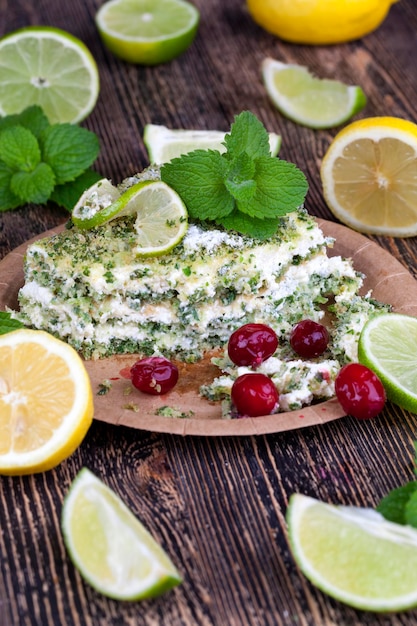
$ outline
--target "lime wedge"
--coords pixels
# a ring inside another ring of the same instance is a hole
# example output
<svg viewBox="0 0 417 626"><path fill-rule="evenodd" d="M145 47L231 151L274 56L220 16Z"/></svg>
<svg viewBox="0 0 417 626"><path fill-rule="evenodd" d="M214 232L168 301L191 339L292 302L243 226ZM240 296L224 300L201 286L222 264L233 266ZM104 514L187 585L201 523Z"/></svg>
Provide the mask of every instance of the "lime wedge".
<svg viewBox="0 0 417 626"><path fill-rule="evenodd" d="M15 114L32 105L40 105L51 123L77 123L84 119L94 108L99 92L99 75L95 60L83 42L66 32L55 28L34 26L21 29L7 35L0 40L0 111L1 115Z"/></svg>
<svg viewBox="0 0 417 626"><path fill-rule="evenodd" d="M148 152L150 163L157 164L162 164L182 155L197 149L210 149L217 150L222 153L227 149L223 144L226 133L222 131L212 130L170 129L163 125L147 124L144 129L143 140ZM269 138L271 154L273 157L277 155L281 146L281 136L274 133L269 133Z"/></svg>
<svg viewBox="0 0 417 626"><path fill-rule="evenodd" d="M336 80L320 79L312 76L306 67L293 64L286 64L270 58L265 58L262 64L262 75L266 90L271 100L282 114L297 123L314 129L335 127L345 122L355 114L363 109L366 103L366 97L360 86L348 86Z"/></svg>
<svg viewBox="0 0 417 626"><path fill-rule="evenodd" d="M385 313L377 316L366 323L362 330L358 345L358 355L359 361L374 371L380 378L385 388L388 399L400 406L412 412L417 413L417 318L395 313Z"/></svg>
<svg viewBox="0 0 417 626"><path fill-rule="evenodd" d="M174 587L182 582L181 576L163 549L115 493L87 469L83 468L75 478L64 500L61 523L65 544L72 561L87 582L102 594L120 600L139 600L156 596Z"/></svg>
<svg viewBox="0 0 417 626"><path fill-rule="evenodd" d="M300 494L293 494L290 499L287 515L290 544L294 558L305 576L315 585L329 595L350 606L375 612L396 611L417 606L417 531L410 527L398 525L385 520L380 514L371 509L330 505Z"/></svg>
<svg viewBox="0 0 417 626"><path fill-rule="evenodd" d="M169 61L181 54L190 46L197 32L199 21L199 12L195 6L183 0L111 0L101 6L96 15L96 24L103 42L110 51L120 58L128 62L146 65L155 65Z"/></svg>

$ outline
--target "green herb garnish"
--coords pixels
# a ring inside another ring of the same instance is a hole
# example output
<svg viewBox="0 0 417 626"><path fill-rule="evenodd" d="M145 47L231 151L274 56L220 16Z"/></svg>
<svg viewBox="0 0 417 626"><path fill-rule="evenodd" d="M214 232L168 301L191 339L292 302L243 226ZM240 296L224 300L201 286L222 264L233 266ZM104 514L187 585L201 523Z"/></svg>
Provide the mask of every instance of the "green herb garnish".
<svg viewBox="0 0 417 626"><path fill-rule="evenodd" d="M102 177L90 167L99 154L99 141L94 133L76 125L67 123L51 125L40 107L35 105L28 108L19 114L0 117L0 211L6 211L30 203L43 204L50 200L71 211L84 190Z"/></svg>
<svg viewBox="0 0 417 626"><path fill-rule="evenodd" d="M13 331L17 329L23 328L24 326L19 320L13 319L12 315L8 312L0 311L0 335Z"/></svg>
<svg viewBox="0 0 417 626"><path fill-rule="evenodd" d="M279 218L301 206L308 189L307 181L303 173L293 164L271 156L268 133L262 123L249 111L244 111L236 117L229 134L225 136L226 153L222 154L215 150L197 150L172 160L161 167L161 178L181 196L192 219L215 222L218 226L262 239L272 236L276 232Z"/></svg>
<svg viewBox="0 0 417 626"><path fill-rule="evenodd" d="M409 525L417 528L417 479L389 492L380 502L376 510L383 515L384 518L392 522L404 525ZM417 466L417 443L415 443L416 455L415 462ZM417 468L415 468L413 473L417 474Z"/></svg>

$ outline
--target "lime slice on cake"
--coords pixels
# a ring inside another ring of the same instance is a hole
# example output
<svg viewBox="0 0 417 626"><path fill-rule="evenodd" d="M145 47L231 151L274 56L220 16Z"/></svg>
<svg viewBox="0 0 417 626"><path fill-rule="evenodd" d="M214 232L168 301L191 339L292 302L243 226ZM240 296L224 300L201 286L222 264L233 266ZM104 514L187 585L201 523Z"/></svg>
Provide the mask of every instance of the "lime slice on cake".
<svg viewBox="0 0 417 626"><path fill-rule="evenodd" d="M128 62L146 65L155 65L169 61L183 53L190 46L196 35L200 18L199 12L195 6L183 0L111 0L101 6L96 15L96 24L103 42L110 51L120 58Z"/></svg>
<svg viewBox="0 0 417 626"><path fill-rule="evenodd" d="M417 413L417 318L395 313L385 313L377 316L366 323L362 330L358 345L358 355L359 361L374 371L382 381L389 399L398 405L412 412Z"/></svg>
<svg viewBox="0 0 417 626"><path fill-rule="evenodd" d="M157 164L162 164L182 155L197 149L208 149L217 150L222 153L227 149L223 144L226 133L222 131L212 130L170 129L163 125L147 124L144 129L143 140L148 152L150 163ZM271 154L273 157L277 155L281 146L281 136L274 133L269 133L269 138Z"/></svg>
<svg viewBox="0 0 417 626"><path fill-rule="evenodd" d="M94 108L99 92L99 75L95 60L83 42L66 32L56 28L35 26L21 29L8 34L0 40L0 111L1 115L15 114L32 105L40 105L51 123L76 123L82 121Z"/></svg>
<svg viewBox="0 0 417 626"><path fill-rule="evenodd" d="M297 123L315 129L335 127L345 122L365 107L366 97L360 86L348 86L341 82L334 80L315 78L306 67L293 64L286 64L271 58L266 58L262 64L262 75L266 90L270 98L280 112L287 117Z"/></svg>
<svg viewBox="0 0 417 626"><path fill-rule="evenodd" d="M329 595L346 604L356 608L376 612L397 611L417 606L417 531L411 527L403 526L387 521L377 511L362 508L330 505L300 494L293 494L290 499L287 516L290 544L294 558L304 575L315 585Z"/></svg>
<svg viewBox="0 0 417 626"><path fill-rule="evenodd" d="M99 224L109 220L104 218L106 212L111 215L111 211L107 208L114 204L121 194L119 190L107 179L100 179L83 193L72 211L72 220L74 224L80 228L90 228Z"/></svg>
<svg viewBox="0 0 417 626"><path fill-rule="evenodd" d="M139 600L156 596L174 587L182 582L181 576L166 553L117 495L91 472L84 467L74 480L64 501L62 512L62 529L65 543L72 561L86 581L97 590L107 596L121 600Z"/></svg>
<svg viewBox="0 0 417 626"><path fill-rule="evenodd" d="M103 179L85 192L74 209L72 216L73 223L80 229L90 229L104 224L114 219L129 215L136 215L134 228L135 232L135 244L133 248L134 253L139 256L157 256L167 253L179 243L186 234L188 227L188 215L186 207L177 193L164 182L147 180L136 183L120 195L118 189L113 187L107 179ZM116 198L111 202L113 193Z"/></svg>

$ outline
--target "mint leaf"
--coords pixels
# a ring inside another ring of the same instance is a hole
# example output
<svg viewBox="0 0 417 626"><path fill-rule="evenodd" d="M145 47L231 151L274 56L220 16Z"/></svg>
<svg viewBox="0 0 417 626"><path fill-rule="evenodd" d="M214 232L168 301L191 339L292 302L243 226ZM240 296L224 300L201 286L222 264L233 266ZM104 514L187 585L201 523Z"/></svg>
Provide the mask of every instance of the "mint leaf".
<svg viewBox="0 0 417 626"><path fill-rule="evenodd" d="M225 154L210 150L197 150L163 165L161 169L161 178L179 194L186 205L191 218L203 220L210 220L222 225L226 228L265 239L276 231L277 218L302 206L308 187L304 174L294 165L271 156L269 144L269 135L260 121L250 111L245 111L236 117L229 134L226 135L224 143L227 149Z"/></svg>
<svg viewBox="0 0 417 626"><path fill-rule="evenodd" d="M277 230L279 222L277 219L261 219L254 217L250 217L236 210L229 215L216 221L217 224L221 225L228 230L235 230L240 233L262 240L273 236Z"/></svg>
<svg viewBox="0 0 417 626"><path fill-rule="evenodd" d="M49 122L41 107L34 105L27 108L19 114L5 116L0 118L0 132L4 129L13 126L22 126L32 132L34 136L38 139L40 138L42 132L49 126Z"/></svg>
<svg viewBox="0 0 417 626"><path fill-rule="evenodd" d="M51 194L55 184L55 175L51 168L45 163L40 163L32 172L20 171L13 174L10 187L12 192L24 202L31 202L41 204L47 202Z"/></svg>
<svg viewBox="0 0 417 626"><path fill-rule="evenodd" d="M254 159L262 156L271 156L270 151L269 137L268 133L263 125L254 114L249 111L244 111L235 117L234 122L231 127L230 133L225 136L224 144L226 145L227 153L227 158L233 159L239 156L242 152L246 152L250 158Z"/></svg>
<svg viewBox="0 0 417 626"><path fill-rule="evenodd" d="M0 117L0 212L16 208L28 202L46 203L53 195L55 202L71 210L83 191L101 177L89 169L98 154L99 144L97 136L88 130L69 124L58 124L51 126L47 117L40 106L36 105L27 108L19 114Z"/></svg>
<svg viewBox="0 0 417 626"><path fill-rule="evenodd" d="M299 207L304 201L308 188L307 180L304 175L294 164L272 157L262 157L255 160L255 171L256 191L253 196L237 203L240 211L254 217L261 217L272 218L281 216Z"/></svg>
<svg viewBox="0 0 417 626"><path fill-rule="evenodd" d="M0 134L0 159L9 167L16 170L21 170L26 172L30 172L37 166L41 159L41 155L39 145L35 136L27 129L22 126L14 126L3 130Z"/></svg>
<svg viewBox="0 0 417 626"><path fill-rule="evenodd" d="M11 179L13 175L13 171L2 162L0 160L0 211L6 211L18 207L21 203L20 198L13 193L10 188L11 183Z"/></svg>
<svg viewBox="0 0 417 626"><path fill-rule="evenodd" d="M392 522L404 525L407 524L406 508L409 501L413 494L417 492L417 481L412 481L402 486L392 490L382 499L376 509L386 519Z"/></svg>
<svg viewBox="0 0 417 626"><path fill-rule="evenodd" d="M25 327L20 321L13 319L11 313L7 312L0 311L0 335L5 334L14 330Z"/></svg>
<svg viewBox="0 0 417 626"><path fill-rule="evenodd" d="M90 167L97 157L99 152L99 142L97 136L92 132L78 126L65 123L67 124L55 124L47 128L43 133L41 143L43 159L54 171L56 178L56 184L60 185L74 180Z"/></svg>
<svg viewBox="0 0 417 626"><path fill-rule="evenodd" d="M405 505L405 523L416 528L417 528L417 488L413 491Z"/></svg>
<svg viewBox="0 0 417 626"><path fill-rule="evenodd" d="M234 209L234 200L226 188L224 183L228 168L227 162L218 151L210 150L197 150L172 160L161 167L161 179L178 193L187 207L190 217L202 220L214 220L229 214Z"/></svg>
<svg viewBox="0 0 417 626"><path fill-rule="evenodd" d="M230 162L231 164L225 181L225 185L228 190L235 199L235 200L244 201L252 198L256 191L256 183L253 179L255 172L255 164L254 160L250 158L248 154L244 152Z"/></svg>
<svg viewBox="0 0 417 626"><path fill-rule="evenodd" d="M70 212L72 212L73 208L84 191L94 184L96 182L102 178L102 176L93 170L89 169L84 172L72 182L66 183L55 187L51 195L50 199L58 205L63 207Z"/></svg>

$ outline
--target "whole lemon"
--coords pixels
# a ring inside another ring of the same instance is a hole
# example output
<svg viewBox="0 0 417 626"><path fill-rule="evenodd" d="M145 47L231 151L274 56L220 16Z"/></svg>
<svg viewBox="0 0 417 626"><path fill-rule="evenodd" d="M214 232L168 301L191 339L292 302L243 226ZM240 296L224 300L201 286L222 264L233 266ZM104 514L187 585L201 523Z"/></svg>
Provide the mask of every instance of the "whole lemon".
<svg viewBox="0 0 417 626"><path fill-rule="evenodd" d="M399 0L247 0L247 7L255 22L273 34L292 43L322 45L339 43L360 38L376 29L383 21L387 15L391 5Z"/></svg>

